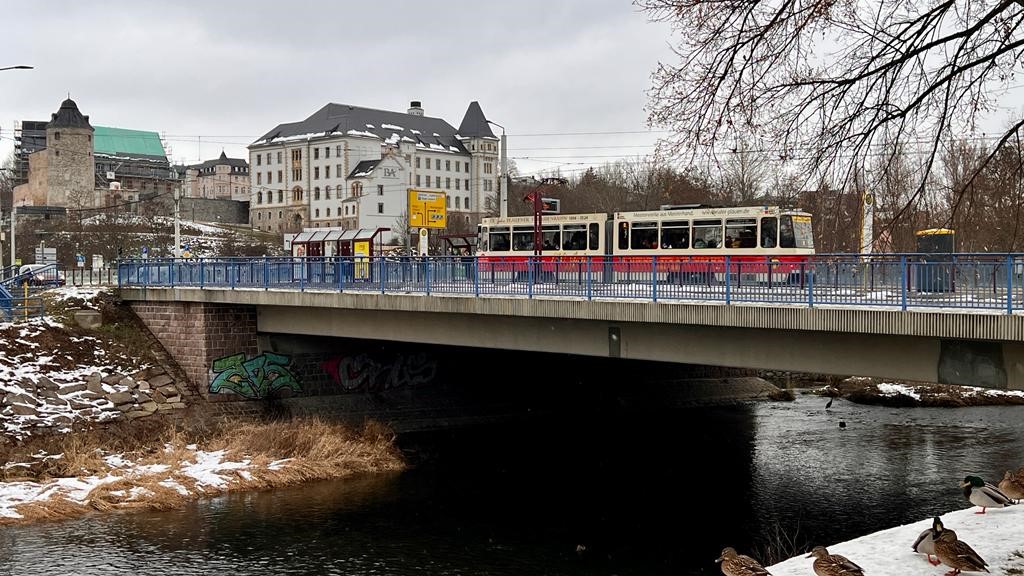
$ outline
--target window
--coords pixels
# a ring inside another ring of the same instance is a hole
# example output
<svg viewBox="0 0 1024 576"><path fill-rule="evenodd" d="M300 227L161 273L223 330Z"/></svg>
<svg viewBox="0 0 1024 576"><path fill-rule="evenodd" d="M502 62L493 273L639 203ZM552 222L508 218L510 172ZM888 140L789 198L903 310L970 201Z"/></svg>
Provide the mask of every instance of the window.
<svg viewBox="0 0 1024 576"><path fill-rule="evenodd" d="M689 245L689 220L679 220L677 221L663 221L661 225L661 248L666 249L686 249Z"/></svg>
<svg viewBox="0 0 1024 576"><path fill-rule="evenodd" d="M461 198L458 196L456 196L455 199L455 205L456 209L460 209L461 207Z"/></svg>
<svg viewBox="0 0 1024 576"><path fill-rule="evenodd" d="M743 218L741 219L727 219L725 225L725 239L724 246L727 248L756 248L758 243L757 236L757 220L754 218Z"/></svg>
<svg viewBox="0 0 1024 576"><path fill-rule="evenodd" d="M384 185L377 185L377 190L378 196L383 196L384 194Z"/></svg>
<svg viewBox="0 0 1024 576"><path fill-rule="evenodd" d="M283 182L283 170L278 170L277 173L278 182L281 183Z"/></svg>
<svg viewBox="0 0 1024 576"><path fill-rule="evenodd" d="M335 174L336 172L336 177L342 177L343 172L342 171L342 164L337 164Z"/></svg>
<svg viewBox="0 0 1024 576"><path fill-rule="evenodd" d="M624 221L619 223L618 240L618 249L624 250L629 248L629 223Z"/></svg>
<svg viewBox="0 0 1024 576"><path fill-rule="evenodd" d="M325 200L330 200L331 198L331 185L330 187L329 185L325 187Z"/></svg>
<svg viewBox="0 0 1024 576"><path fill-rule="evenodd" d="M344 215L347 216L349 215L349 206L347 205L345 205L344 210Z"/></svg>
<svg viewBox="0 0 1024 576"><path fill-rule="evenodd" d="M446 208L450 208L451 206L451 197L446 197Z"/></svg>
<svg viewBox="0 0 1024 576"><path fill-rule="evenodd" d="M329 159L330 157L330 148L329 146L325 146L324 149L324 157L325 159Z"/></svg>
<svg viewBox="0 0 1024 576"><path fill-rule="evenodd" d="M262 173L257 173L257 185L261 185L262 183Z"/></svg>
<svg viewBox="0 0 1024 576"><path fill-rule="evenodd" d="M466 191L469 191L470 189L469 179L465 179L464 182Z"/></svg>
<svg viewBox="0 0 1024 576"><path fill-rule="evenodd" d="M591 223L589 226L589 249L593 251L600 249L599 241L600 237L600 225L597 223Z"/></svg>
<svg viewBox="0 0 1024 576"><path fill-rule="evenodd" d="M782 248L813 248L813 240L810 217L805 215L783 215L780 219L780 233L779 246Z"/></svg>
<svg viewBox="0 0 1024 576"><path fill-rule="evenodd" d="M722 233L722 224L721 220L693 220L693 236L692 247L695 249L708 249L721 247Z"/></svg>
<svg viewBox="0 0 1024 576"><path fill-rule="evenodd" d="M256 156L257 166L263 165L262 164L262 155L258 154Z"/></svg>
<svg viewBox="0 0 1024 576"><path fill-rule="evenodd" d="M566 224L563 228L563 236L562 250L587 250L587 226L584 224Z"/></svg>
<svg viewBox="0 0 1024 576"><path fill-rule="evenodd" d="M331 167L328 165L324 167L325 172L325 176L324 174L325 179L330 179L331 175L330 174ZM329 150L329 148L325 148L325 150Z"/></svg>
<svg viewBox="0 0 1024 576"><path fill-rule="evenodd" d="M283 197L283 190L278 190L278 203L282 203L284 202Z"/></svg>
<svg viewBox="0 0 1024 576"><path fill-rule="evenodd" d="M417 156L415 160L415 166L418 170L421 166L421 158Z"/></svg>
<svg viewBox="0 0 1024 576"><path fill-rule="evenodd" d="M341 158L342 156L342 146L337 144L336 148L335 153L336 151L336 157ZM340 170L339 168L339 172L340 174Z"/></svg>
<svg viewBox="0 0 1024 576"><path fill-rule="evenodd" d="M320 217L320 211L318 207L316 210L315 208L315 217L318 218Z"/></svg>
<svg viewBox="0 0 1024 576"><path fill-rule="evenodd" d="M490 162L484 162L483 165L483 170L484 174L492 174L493 172L493 164Z"/></svg>
<svg viewBox="0 0 1024 576"><path fill-rule="evenodd" d="M487 240L491 251L505 252L510 250L510 232L508 227L490 227Z"/></svg>
<svg viewBox="0 0 1024 576"><path fill-rule="evenodd" d="M467 173L471 172L470 171L469 166L469 162L464 162L464 171Z"/></svg>
<svg viewBox="0 0 1024 576"><path fill-rule="evenodd" d="M314 191L314 200L319 201L320 199L320 188L315 186Z"/></svg>
<svg viewBox="0 0 1024 576"><path fill-rule="evenodd" d="M320 179L320 168L318 167L314 167L314 179L316 180Z"/></svg>
<svg viewBox="0 0 1024 576"><path fill-rule="evenodd" d="M431 177L432 176L428 175L426 177L426 187L431 187Z"/></svg>
<svg viewBox="0 0 1024 576"><path fill-rule="evenodd" d="M435 169L437 170L441 170L441 163L440 159L435 159Z"/></svg>
<svg viewBox="0 0 1024 576"><path fill-rule="evenodd" d="M257 195L257 204L262 204L263 200L263 196L262 192L258 192Z"/></svg>
<svg viewBox="0 0 1024 576"><path fill-rule="evenodd" d="M645 250L658 248L658 223L655 221L644 221L642 222L632 222L630 229L630 249L637 250Z"/></svg>
<svg viewBox="0 0 1024 576"><path fill-rule="evenodd" d="M459 172L460 170L461 163L458 161L457 160L454 164L454 168L456 172Z"/></svg>
<svg viewBox="0 0 1024 576"><path fill-rule="evenodd" d="M282 153L283 152L279 151L277 153L277 163L279 164L283 163L282 157Z"/></svg>
<svg viewBox="0 0 1024 576"><path fill-rule="evenodd" d="M58 131L57 130L54 134L54 139L58 141L61 139L61 133Z"/></svg>
<svg viewBox="0 0 1024 576"><path fill-rule="evenodd" d="M377 213L379 214L383 214L384 212L384 202L383 204L382 202L377 204Z"/></svg>
<svg viewBox="0 0 1024 576"><path fill-rule="evenodd" d="M450 189L451 187L451 178L446 177L445 180L445 187L446 189Z"/></svg>
<svg viewBox="0 0 1024 576"><path fill-rule="evenodd" d="M326 209L326 217L330 218L329 217L331 216L331 209L332 208L328 207ZM326 149L329 150L329 149L330 148Z"/></svg>
<svg viewBox="0 0 1024 576"><path fill-rule="evenodd" d="M418 173L415 177L415 184L417 187L421 186L421 177Z"/></svg>
<svg viewBox="0 0 1024 576"><path fill-rule="evenodd" d="M451 171L451 162L450 160L446 160L445 163L445 170L447 171Z"/></svg>
<svg viewBox="0 0 1024 576"><path fill-rule="evenodd" d="M470 207L470 199L468 196L464 198L464 208L468 210Z"/></svg>
<svg viewBox="0 0 1024 576"><path fill-rule="evenodd" d="M281 211L278 212L278 217L279 219L283 218L283 212Z"/></svg>
<svg viewBox="0 0 1024 576"><path fill-rule="evenodd" d="M272 177L273 173L270 171L268 171L267 174L267 184L271 184L273 182L273 178Z"/></svg>
<svg viewBox="0 0 1024 576"><path fill-rule="evenodd" d="M291 153L292 160L293 162L297 162L301 161L302 157L302 150L300 149L293 149Z"/></svg>
<svg viewBox="0 0 1024 576"><path fill-rule="evenodd" d="M361 196L362 190L362 182L354 182L351 186L351 196L356 197Z"/></svg>
<svg viewBox="0 0 1024 576"><path fill-rule="evenodd" d="M298 181L302 179L302 169L300 168L293 168L293 172L292 177L293 181Z"/></svg>
<svg viewBox="0 0 1024 576"><path fill-rule="evenodd" d="M303 195L304 197L303 191L301 187L295 187L292 192L293 192L292 200L295 202L299 202L303 200Z"/></svg>
<svg viewBox="0 0 1024 576"><path fill-rule="evenodd" d="M491 191L491 181L489 180L484 180L483 183L483 188L485 192Z"/></svg>
<svg viewBox="0 0 1024 576"><path fill-rule="evenodd" d="M512 246L514 251L528 251L532 252L534 249L534 231L532 226L517 226L513 228L512 239Z"/></svg>
<svg viewBox="0 0 1024 576"><path fill-rule="evenodd" d="M319 148L313 148L314 156L313 160L319 159Z"/></svg>
<svg viewBox="0 0 1024 576"><path fill-rule="evenodd" d="M455 184L455 190L460 190L460 179L456 178L454 182Z"/></svg>

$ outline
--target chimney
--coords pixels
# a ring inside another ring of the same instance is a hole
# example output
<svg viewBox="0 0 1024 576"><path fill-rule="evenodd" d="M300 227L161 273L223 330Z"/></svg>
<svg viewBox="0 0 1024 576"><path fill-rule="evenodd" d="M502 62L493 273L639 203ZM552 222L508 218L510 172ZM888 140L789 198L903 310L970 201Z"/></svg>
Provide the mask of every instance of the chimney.
<svg viewBox="0 0 1024 576"><path fill-rule="evenodd" d="M424 111L420 101L411 101L410 106L407 112L409 115L420 116L424 116Z"/></svg>

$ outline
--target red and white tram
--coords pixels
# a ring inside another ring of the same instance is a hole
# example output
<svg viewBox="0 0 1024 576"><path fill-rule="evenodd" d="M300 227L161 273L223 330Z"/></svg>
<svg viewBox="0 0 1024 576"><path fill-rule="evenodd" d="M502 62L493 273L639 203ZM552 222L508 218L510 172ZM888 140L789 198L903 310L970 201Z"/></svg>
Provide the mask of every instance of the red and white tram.
<svg viewBox="0 0 1024 576"><path fill-rule="evenodd" d="M605 280L624 281L650 277L652 268L656 269L659 280L674 282L702 282L724 279L727 255L734 274L742 274L742 281L763 282L798 281L803 262L814 252L810 213L767 206L745 207L712 207L694 206L648 211L544 216L542 224L544 244L540 256L540 269L545 278L576 274L580 263L589 263L593 272L600 270ZM479 229L478 254L482 271L525 270L525 263L534 256L533 216L482 219Z"/></svg>

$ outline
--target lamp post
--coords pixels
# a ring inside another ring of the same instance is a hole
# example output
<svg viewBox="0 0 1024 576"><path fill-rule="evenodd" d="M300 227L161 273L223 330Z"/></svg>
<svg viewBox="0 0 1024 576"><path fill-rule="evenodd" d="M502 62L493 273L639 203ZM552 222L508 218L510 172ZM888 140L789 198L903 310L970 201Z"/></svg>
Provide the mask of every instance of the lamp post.
<svg viewBox="0 0 1024 576"><path fill-rule="evenodd" d="M33 66L21 65L15 65L17 66L12 66L0 68L0 71L11 70L21 70L34 69L34 67Z"/></svg>
<svg viewBox="0 0 1024 576"><path fill-rule="evenodd" d="M489 120L485 120L490 124L502 129L500 144L501 148L500 152L501 178L499 181L498 192L499 215L502 217L507 217L507 201L508 191L507 187L508 175L507 140L505 132L505 128L501 125Z"/></svg>

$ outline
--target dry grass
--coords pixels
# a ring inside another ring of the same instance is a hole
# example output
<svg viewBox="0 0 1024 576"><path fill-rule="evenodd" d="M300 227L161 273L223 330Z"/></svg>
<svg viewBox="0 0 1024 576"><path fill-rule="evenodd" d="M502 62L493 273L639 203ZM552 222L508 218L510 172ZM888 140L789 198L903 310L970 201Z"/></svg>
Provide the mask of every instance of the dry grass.
<svg viewBox="0 0 1024 576"><path fill-rule="evenodd" d="M20 523L76 517L93 510L104 512L114 510L166 510L179 507L196 498L241 490L264 490L356 474L399 470L405 466L394 443L394 433L381 424L368 423L359 430L318 419L264 423L244 423L222 427L220 432L203 431L204 438L166 426L149 428L145 434L123 436L120 441L107 444L111 439L106 432L64 437L47 451L52 454L63 453L64 458L47 460L29 471L37 482L59 477L117 474L102 459L103 453L119 452L137 465L165 465L166 472L128 475L94 488L83 502L76 502L59 493L44 501L29 502L16 507L22 519L0 518L0 524ZM186 447L194 442L207 451L225 450L225 461L250 460L245 471L217 472L228 480L221 487L202 484L182 472L182 466L194 462L195 452ZM25 468L12 468L9 473L26 476ZM282 460L288 461L271 469L269 464ZM183 493L168 481L184 488L187 493Z"/></svg>

